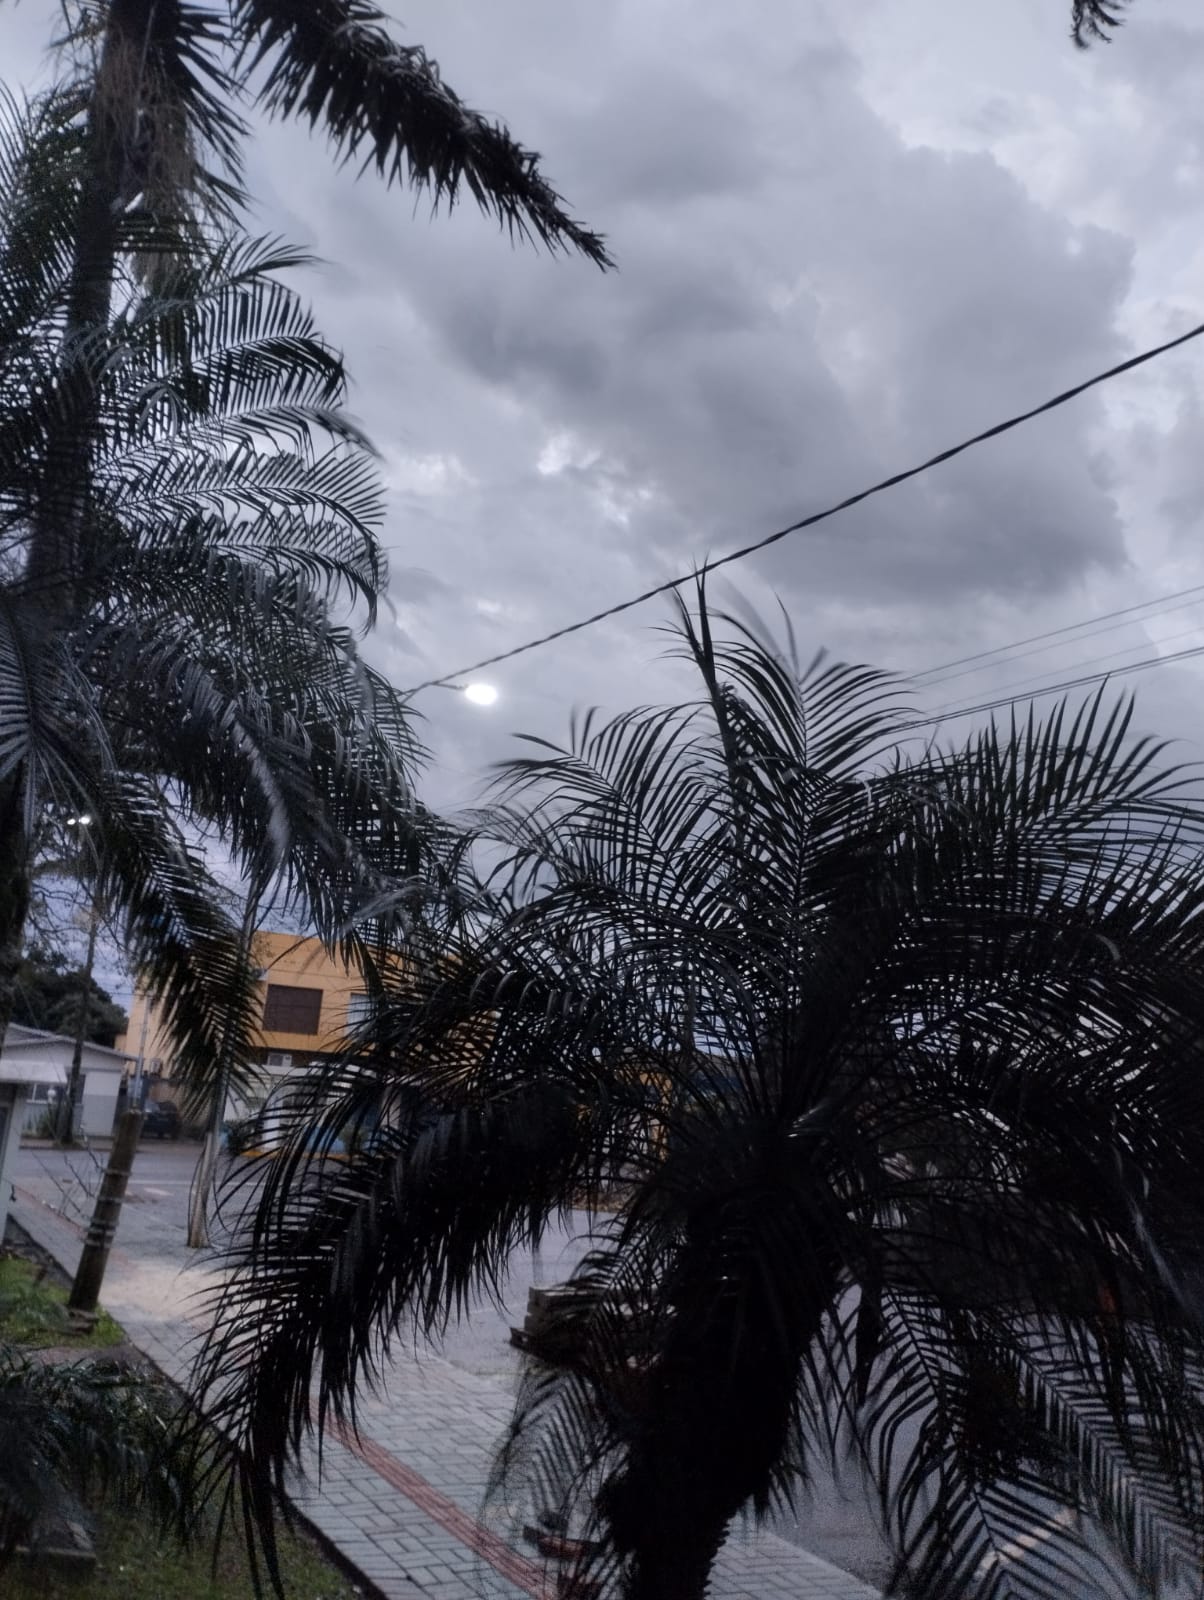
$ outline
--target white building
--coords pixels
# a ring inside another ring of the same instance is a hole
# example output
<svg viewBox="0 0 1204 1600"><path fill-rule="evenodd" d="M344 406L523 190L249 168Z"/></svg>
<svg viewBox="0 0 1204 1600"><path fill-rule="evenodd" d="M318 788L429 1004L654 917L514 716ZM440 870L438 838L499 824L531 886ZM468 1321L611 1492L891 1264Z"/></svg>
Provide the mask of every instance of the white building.
<svg viewBox="0 0 1204 1600"><path fill-rule="evenodd" d="M10 1192L9 1161L17 1150L22 1133L35 1130L48 1110L58 1101L68 1082L74 1048L73 1039L10 1023L0 1050L0 1234L6 1221ZM121 1082L132 1058L121 1052L85 1041L81 1061L83 1076L81 1109L77 1116L77 1131L89 1137L111 1135Z"/></svg>

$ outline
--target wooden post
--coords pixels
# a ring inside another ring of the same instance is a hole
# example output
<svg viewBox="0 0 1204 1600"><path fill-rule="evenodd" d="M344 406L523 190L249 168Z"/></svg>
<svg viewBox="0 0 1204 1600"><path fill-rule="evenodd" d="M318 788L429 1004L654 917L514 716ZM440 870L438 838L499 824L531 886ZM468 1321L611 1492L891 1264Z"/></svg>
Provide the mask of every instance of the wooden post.
<svg viewBox="0 0 1204 1600"><path fill-rule="evenodd" d="M115 1234L142 1126L141 1108L126 1111L120 1120L84 1244L68 1303L69 1312L84 1315L95 1314L108 1258Z"/></svg>

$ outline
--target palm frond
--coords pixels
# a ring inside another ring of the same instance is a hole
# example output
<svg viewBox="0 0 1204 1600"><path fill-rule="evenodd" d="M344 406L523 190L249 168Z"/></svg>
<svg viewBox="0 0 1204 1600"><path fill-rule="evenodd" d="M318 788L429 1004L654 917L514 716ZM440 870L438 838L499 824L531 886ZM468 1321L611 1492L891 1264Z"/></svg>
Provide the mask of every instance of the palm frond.
<svg viewBox="0 0 1204 1600"><path fill-rule="evenodd" d="M163 1528L187 1525L198 1503L188 1457L176 1445L172 1401L164 1388L146 1376L98 1363L48 1365L31 1361L15 1349L0 1347L0 1570L19 1544L31 1539L45 1520L73 1508L75 1497L102 1497L128 1510L150 1515Z"/></svg>
<svg viewBox="0 0 1204 1600"><path fill-rule="evenodd" d="M1124 23L1124 11L1130 0L1072 0L1071 23L1071 34L1076 47L1086 48L1095 41L1108 42L1117 28Z"/></svg>
<svg viewBox="0 0 1204 1600"><path fill-rule="evenodd" d="M462 189L513 234L532 235L549 248L575 249L604 269L611 264L602 238L569 216L561 199L539 171L538 156L519 145L503 127L467 107L443 81L437 65L420 46L403 46L391 35L388 16L369 0L314 0L302 9L284 0L237 0L234 9L244 63L263 72L255 97L270 113L306 118L312 127L321 124L346 160L361 158L390 182L409 182L430 192L435 201L454 205Z"/></svg>

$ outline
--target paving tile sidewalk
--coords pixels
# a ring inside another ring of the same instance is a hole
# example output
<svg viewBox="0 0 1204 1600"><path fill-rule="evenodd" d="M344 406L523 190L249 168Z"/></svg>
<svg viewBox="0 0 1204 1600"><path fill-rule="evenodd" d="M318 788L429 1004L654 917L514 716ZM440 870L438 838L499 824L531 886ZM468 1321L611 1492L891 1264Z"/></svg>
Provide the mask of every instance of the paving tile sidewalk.
<svg viewBox="0 0 1204 1600"><path fill-rule="evenodd" d="M485 1501L493 1450L509 1422L513 1395L505 1382L467 1372L435 1355L394 1360L385 1391L361 1401L358 1438L343 1433L326 1440L320 1484L315 1470L293 1496L303 1515L389 1600L554 1600L555 1580L526 1548L518 1547L504 1506ZM214 1280L185 1249L182 1231L174 1238L151 1208L126 1205L106 1277L104 1302L138 1349L173 1380L185 1382L200 1323L198 1297ZM711 1600L873 1600L877 1590L765 1530L734 1534L721 1554L711 1585ZM17 1180L13 1218L70 1272L79 1257L82 1228L51 1208L61 1198L46 1179Z"/></svg>

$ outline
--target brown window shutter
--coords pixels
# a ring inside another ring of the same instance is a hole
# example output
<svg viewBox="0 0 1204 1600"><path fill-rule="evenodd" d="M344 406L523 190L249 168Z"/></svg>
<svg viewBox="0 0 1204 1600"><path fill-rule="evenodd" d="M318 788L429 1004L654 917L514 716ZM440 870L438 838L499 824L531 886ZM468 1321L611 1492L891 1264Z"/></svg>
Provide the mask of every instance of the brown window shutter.
<svg viewBox="0 0 1204 1600"><path fill-rule="evenodd" d="M274 984L267 984L262 1024L266 1031L316 1035L320 1028L322 990Z"/></svg>

